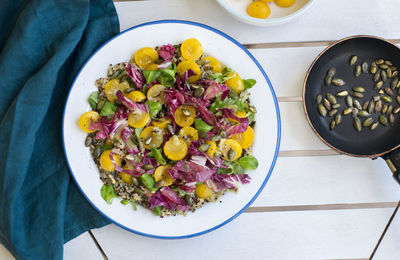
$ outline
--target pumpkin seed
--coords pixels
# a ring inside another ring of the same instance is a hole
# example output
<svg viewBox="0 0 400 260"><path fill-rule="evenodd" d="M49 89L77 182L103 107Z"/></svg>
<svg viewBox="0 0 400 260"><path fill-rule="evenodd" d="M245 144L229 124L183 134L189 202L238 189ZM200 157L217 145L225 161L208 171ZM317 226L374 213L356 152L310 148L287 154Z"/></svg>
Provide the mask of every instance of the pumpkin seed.
<svg viewBox="0 0 400 260"><path fill-rule="evenodd" d="M394 115L390 113L389 116L389 122L393 127L395 119Z"/></svg>
<svg viewBox="0 0 400 260"><path fill-rule="evenodd" d="M236 155L236 152L231 148L230 148L227 155L228 155L228 159L231 161L235 159Z"/></svg>
<svg viewBox="0 0 400 260"><path fill-rule="evenodd" d="M393 71L392 69L393 73L392 71L392 77L396 77L398 75L398 71L396 70Z"/></svg>
<svg viewBox="0 0 400 260"><path fill-rule="evenodd" d="M147 138L146 138L144 142L145 145L149 145L150 144L152 140L152 136L151 136Z"/></svg>
<svg viewBox="0 0 400 260"><path fill-rule="evenodd" d="M352 66L357 62L358 57L355 55L351 56L349 63L351 67Z"/></svg>
<svg viewBox="0 0 400 260"><path fill-rule="evenodd" d="M386 111L387 114L391 114L393 110L393 105L389 105L387 109L387 113Z"/></svg>
<svg viewBox="0 0 400 260"><path fill-rule="evenodd" d="M383 59L379 59L374 62L378 65L379 65L384 63L384 60Z"/></svg>
<svg viewBox="0 0 400 260"><path fill-rule="evenodd" d="M328 75L326 75L324 81L326 86L329 86L332 82L332 77L331 77Z"/></svg>
<svg viewBox="0 0 400 260"><path fill-rule="evenodd" d="M332 104L332 108L336 109L342 106L338 103L333 105Z"/></svg>
<svg viewBox="0 0 400 260"><path fill-rule="evenodd" d="M215 135L211 137L211 141L217 142L218 141L221 139L221 136L217 135Z"/></svg>
<svg viewBox="0 0 400 260"><path fill-rule="evenodd" d="M336 98L331 94L329 93L326 94L328 101L332 104L336 104L337 102Z"/></svg>
<svg viewBox="0 0 400 260"><path fill-rule="evenodd" d="M336 125L336 124L335 120L332 120L330 124L330 130L333 130Z"/></svg>
<svg viewBox="0 0 400 260"><path fill-rule="evenodd" d="M390 88L385 88L384 90L387 95L392 96L393 96L393 90Z"/></svg>
<svg viewBox="0 0 400 260"><path fill-rule="evenodd" d="M382 108L381 112L385 114L386 113L388 108L387 104L384 104L382 107Z"/></svg>
<svg viewBox="0 0 400 260"><path fill-rule="evenodd" d="M99 111L101 111L105 104L105 101L104 100L100 100L97 104L96 110L97 109Z"/></svg>
<svg viewBox="0 0 400 260"><path fill-rule="evenodd" d="M362 68L362 72L364 73L368 73L368 67L369 69L368 63L364 61L361 66Z"/></svg>
<svg viewBox="0 0 400 260"><path fill-rule="evenodd" d="M353 91L361 93L364 93L365 91L365 89L363 87L359 86L351 88L353 89Z"/></svg>
<svg viewBox="0 0 400 260"><path fill-rule="evenodd" d="M385 69L389 68L389 66L385 64L381 64L379 67L382 69L383 69L387 70Z"/></svg>
<svg viewBox="0 0 400 260"><path fill-rule="evenodd" d="M359 111L357 108L353 108L352 112L352 116L353 118L357 117L357 115Z"/></svg>
<svg viewBox="0 0 400 260"><path fill-rule="evenodd" d="M136 177L132 177L132 184L135 186L139 186L140 184L137 178Z"/></svg>
<svg viewBox="0 0 400 260"><path fill-rule="evenodd" d="M382 125L386 126L388 122L386 117L384 115L380 115L379 117L379 121Z"/></svg>
<svg viewBox="0 0 400 260"><path fill-rule="evenodd" d="M149 164L144 164L142 167L143 169L147 171L148 170L150 170L154 168L153 165Z"/></svg>
<svg viewBox="0 0 400 260"><path fill-rule="evenodd" d="M365 96L361 93L357 92L353 92L350 94L354 97L358 98L362 98Z"/></svg>
<svg viewBox="0 0 400 260"><path fill-rule="evenodd" d="M380 73L381 72L377 71L374 76L373 79L374 82L376 82L380 80Z"/></svg>
<svg viewBox="0 0 400 260"><path fill-rule="evenodd" d="M136 90L135 88L128 88L123 91L125 92L123 93L128 94Z"/></svg>
<svg viewBox="0 0 400 260"><path fill-rule="evenodd" d="M365 101L362 106L363 111L364 110L367 110L368 109L369 101Z"/></svg>
<svg viewBox="0 0 400 260"><path fill-rule="evenodd" d="M364 117L369 117L370 115L367 111L363 110L360 110L358 113L359 116Z"/></svg>
<svg viewBox="0 0 400 260"><path fill-rule="evenodd" d="M375 74L377 71L377 67L375 62L372 62L370 69L370 73L373 74Z"/></svg>
<svg viewBox="0 0 400 260"><path fill-rule="evenodd" d="M349 107L345 109L344 108L343 114L346 115L350 114L353 110L353 108Z"/></svg>
<svg viewBox="0 0 400 260"><path fill-rule="evenodd" d="M386 95L383 95L382 98L383 101L389 103L391 103L393 101L391 97Z"/></svg>
<svg viewBox="0 0 400 260"><path fill-rule="evenodd" d="M333 116L337 114L338 110L337 109L333 109L329 111L328 114L329 116Z"/></svg>
<svg viewBox="0 0 400 260"><path fill-rule="evenodd" d="M355 68L354 76L355 75L357 77L359 77L361 73L361 66L359 65L358 64Z"/></svg>
<svg viewBox="0 0 400 260"><path fill-rule="evenodd" d="M344 97L348 95L348 91L344 90L345 91L341 91L337 93L336 92L336 96L340 97Z"/></svg>
<svg viewBox="0 0 400 260"><path fill-rule="evenodd" d="M381 70L380 74L382 75L380 75L383 82L385 82L387 79L387 75L385 70Z"/></svg>
<svg viewBox="0 0 400 260"><path fill-rule="evenodd" d="M89 135L88 135L85 140L85 146L88 147L91 145L93 140L91 136Z"/></svg>
<svg viewBox="0 0 400 260"><path fill-rule="evenodd" d="M392 63L390 61L386 60L385 63L386 65L391 66L392 66Z"/></svg>
<svg viewBox="0 0 400 260"><path fill-rule="evenodd" d="M203 144L199 146L198 149L200 152L205 152L209 149L210 145L208 144Z"/></svg>
<svg viewBox="0 0 400 260"><path fill-rule="evenodd" d="M323 103L326 109L329 110L331 109L331 105L329 101L325 98L323 99Z"/></svg>
<svg viewBox="0 0 400 260"><path fill-rule="evenodd" d="M391 66L389 67L393 72L397 70L398 69L394 66Z"/></svg>
<svg viewBox="0 0 400 260"><path fill-rule="evenodd" d="M102 151L101 146L102 145L96 145L94 149L94 150L93 154L95 158L99 158L101 154Z"/></svg>
<svg viewBox="0 0 400 260"><path fill-rule="evenodd" d="M391 87L392 89L396 88L397 85L399 81L399 80L397 77L393 79L391 83Z"/></svg>
<svg viewBox="0 0 400 260"><path fill-rule="evenodd" d="M347 96L346 98L346 102L349 107L353 107L353 98L351 96Z"/></svg>
<svg viewBox="0 0 400 260"><path fill-rule="evenodd" d="M390 68L389 67L386 71L387 76L388 78L392 78L392 72Z"/></svg>
<svg viewBox="0 0 400 260"><path fill-rule="evenodd" d="M376 129L379 124L380 123L376 122L374 123L370 126L370 130L372 131Z"/></svg>
<svg viewBox="0 0 400 260"><path fill-rule="evenodd" d="M377 82L374 86L374 90L375 88L376 90L381 88L383 85L383 81L381 81Z"/></svg>
<svg viewBox="0 0 400 260"><path fill-rule="evenodd" d="M394 107L393 113L396 114L400 112L400 106L395 108Z"/></svg>
<svg viewBox="0 0 400 260"><path fill-rule="evenodd" d="M375 112L377 113L381 112L382 106L382 102L383 101L379 100L375 103Z"/></svg>
<svg viewBox="0 0 400 260"><path fill-rule="evenodd" d="M359 132L363 129L362 128L361 122L359 118L355 117L354 119L354 123L353 123L356 130Z"/></svg>
<svg viewBox="0 0 400 260"><path fill-rule="evenodd" d="M156 182L154 186L154 188L158 189L162 187L163 185L164 187L165 181L166 180L160 180Z"/></svg>
<svg viewBox="0 0 400 260"><path fill-rule="evenodd" d="M183 108L181 110L183 114L184 115L188 117L189 116L191 116L191 112L187 109Z"/></svg>
<svg viewBox="0 0 400 260"><path fill-rule="evenodd" d="M397 103L399 103L400 105L400 96L397 96L396 99Z"/></svg>
<svg viewBox="0 0 400 260"><path fill-rule="evenodd" d="M374 109L375 103L372 99L369 103L368 108L367 109L368 113L372 114Z"/></svg>
<svg viewBox="0 0 400 260"><path fill-rule="evenodd" d="M382 95L384 94L384 91L381 89L377 92Z"/></svg>
<svg viewBox="0 0 400 260"><path fill-rule="evenodd" d="M250 111L254 113L256 113L257 112L255 107L252 105L250 105L249 108Z"/></svg>
<svg viewBox="0 0 400 260"><path fill-rule="evenodd" d="M204 88L201 87L194 90L194 96L198 98L202 96L204 92Z"/></svg>
<svg viewBox="0 0 400 260"><path fill-rule="evenodd" d="M373 124L373 120L370 116L370 118L365 119L362 124L363 127L369 127Z"/></svg>
<svg viewBox="0 0 400 260"><path fill-rule="evenodd" d="M379 100L380 100L380 96L378 95L376 96L374 96L373 99L375 102Z"/></svg>
<svg viewBox="0 0 400 260"><path fill-rule="evenodd" d="M333 77L336 73L336 69L337 68L333 67L329 69L327 73L328 76Z"/></svg>
<svg viewBox="0 0 400 260"><path fill-rule="evenodd" d="M359 111L360 109L361 111L362 107L358 100L353 100L353 104Z"/></svg>
<svg viewBox="0 0 400 260"><path fill-rule="evenodd" d="M338 113L335 118L335 124L338 125L342 122L342 117L340 113Z"/></svg>
<svg viewBox="0 0 400 260"><path fill-rule="evenodd" d="M338 78L334 78L333 80L332 78L332 84L336 86L341 86L345 85L345 83L343 79Z"/></svg>

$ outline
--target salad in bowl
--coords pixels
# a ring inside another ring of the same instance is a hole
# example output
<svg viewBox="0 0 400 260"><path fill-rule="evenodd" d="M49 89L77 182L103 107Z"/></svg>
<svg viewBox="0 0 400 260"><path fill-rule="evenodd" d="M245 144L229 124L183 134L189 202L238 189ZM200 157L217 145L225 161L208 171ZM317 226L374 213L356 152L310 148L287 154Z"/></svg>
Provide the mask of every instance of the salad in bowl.
<svg viewBox="0 0 400 260"><path fill-rule="evenodd" d="M151 210L158 216L162 217L193 212L208 202L214 202L227 191L237 191L240 185L249 183L251 178L245 171L258 168L258 161L252 154L256 108L251 104L249 89L257 83L254 79L242 79L234 70L223 64L215 57L206 55L200 42L196 39L191 38L174 45L168 43L161 46L139 48L130 60L109 66L106 77L98 78L95 83L98 90L90 95L88 101L92 110L84 113L80 116L78 123L81 129L87 133L85 144L98 168L103 185L100 191L101 195L106 202L111 204L113 198L121 197L121 204L140 205Z"/></svg>

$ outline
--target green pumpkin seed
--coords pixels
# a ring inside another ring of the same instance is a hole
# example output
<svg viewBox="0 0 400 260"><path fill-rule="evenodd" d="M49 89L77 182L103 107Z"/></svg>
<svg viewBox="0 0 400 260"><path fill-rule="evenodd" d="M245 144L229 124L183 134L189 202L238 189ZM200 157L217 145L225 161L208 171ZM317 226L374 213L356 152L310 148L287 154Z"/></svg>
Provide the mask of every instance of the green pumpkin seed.
<svg viewBox="0 0 400 260"><path fill-rule="evenodd" d="M399 80L396 76L392 81L391 83L391 87L392 89L396 88L397 84L398 84Z"/></svg>
<svg viewBox="0 0 400 260"><path fill-rule="evenodd" d="M344 108L343 114L346 115L350 114L353 110L353 108L349 107L345 109Z"/></svg>
<svg viewBox="0 0 400 260"><path fill-rule="evenodd" d="M387 70L385 69L389 68L389 66L385 64L381 64L379 67L382 69Z"/></svg>
<svg viewBox="0 0 400 260"><path fill-rule="evenodd" d="M382 99L383 101L387 103L391 103L393 100L390 96L384 95L383 94Z"/></svg>
<svg viewBox="0 0 400 260"><path fill-rule="evenodd" d="M123 91L125 92L123 93L128 94L136 90L135 88L128 88Z"/></svg>
<svg viewBox="0 0 400 260"><path fill-rule="evenodd" d="M377 71L377 67L375 62L372 62L371 66L370 71L371 74L375 74Z"/></svg>
<svg viewBox="0 0 400 260"><path fill-rule="evenodd" d="M187 109L183 108L181 110L183 114L183 115L189 117L187 116L191 116L191 112Z"/></svg>
<svg viewBox="0 0 400 260"><path fill-rule="evenodd" d="M396 88L400 88L400 79L398 83L396 86Z"/></svg>
<svg viewBox="0 0 400 260"><path fill-rule="evenodd" d="M396 77L398 75L398 71L396 70L392 72L392 77Z"/></svg>
<svg viewBox="0 0 400 260"><path fill-rule="evenodd" d="M234 160L236 156L236 152L231 148L230 148L227 155L228 155L228 159L231 161L233 161Z"/></svg>
<svg viewBox="0 0 400 260"><path fill-rule="evenodd" d="M374 110L375 103L372 99L369 103L368 108L367 109L368 113L372 114Z"/></svg>
<svg viewBox="0 0 400 260"><path fill-rule="evenodd" d="M155 189L158 189L164 186L165 182L166 181L162 179L158 181L157 181L154 186Z"/></svg>
<svg viewBox="0 0 400 260"><path fill-rule="evenodd" d="M328 114L329 116L333 116L337 114L338 110L337 109L333 109L329 111Z"/></svg>
<svg viewBox="0 0 400 260"><path fill-rule="evenodd" d="M388 123L387 119L384 115L380 115L379 117L379 121L382 125L386 126Z"/></svg>
<svg viewBox="0 0 400 260"><path fill-rule="evenodd" d="M362 124L363 127L369 127L373 124L373 120L370 116L370 118L365 119Z"/></svg>
<svg viewBox="0 0 400 260"><path fill-rule="evenodd" d="M318 94L316 100L317 105L321 103L322 99L322 95L320 94Z"/></svg>
<svg viewBox="0 0 400 260"><path fill-rule="evenodd" d="M389 67L386 71L387 76L388 78L392 78L392 72L390 68Z"/></svg>
<svg viewBox="0 0 400 260"><path fill-rule="evenodd" d="M366 111L364 110L360 110L358 113L359 116L364 117L368 117L372 114L370 114Z"/></svg>
<svg viewBox="0 0 400 260"><path fill-rule="evenodd" d="M337 95L335 96L342 97L348 96L348 91L344 90L345 91L341 91L335 94Z"/></svg>
<svg viewBox="0 0 400 260"><path fill-rule="evenodd" d="M326 94L328 101L332 104L336 104L337 102L336 98L331 94L329 93Z"/></svg>
<svg viewBox="0 0 400 260"><path fill-rule="evenodd" d="M344 80L339 78L333 78L332 80L332 84L336 86L344 86L345 84Z"/></svg>
<svg viewBox="0 0 400 260"><path fill-rule="evenodd" d="M150 144L152 140L152 136L151 136L147 138L146 138L144 142L145 145L149 145Z"/></svg>
<svg viewBox="0 0 400 260"><path fill-rule="evenodd" d="M384 91L381 89L377 92L382 95L384 94Z"/></svg>
<svg viewBox="0 0 400 260"><path fill-rule="evenodd" d="M193 95L194 93L194 96L198 98L202 96L204 92L204 88L200 87L200 88L195 89Z"/></svg>
<svg viewBox="0 0 400 260"><path fill-rule="evenodd" d="M149 164L144 164L142 167L143 169L147 171L148 170L150 170L154 168L153 165Z"/></svg>
<svg viewBox="0 0 400 260"><path fill-rule="evenodd" d="M382 112L384 115L386 113L388 108L387 104L384 104L382 107L381 113Z"/></svg>
<svg viewBox="0 0 400 260"><path fill-rule="evenodd" d="M387 114L391 114L393 110L393 105L389 105L387 110Z"/></svg>
<svg viewBox="0 0 400 260"><path fill-rule="evenodd" d="M392 63L390 61L386 60L384 63L389 66L392 66Z"/></svg>
<svg viewBox="0 0 400 260"><path fill-rule="evenodd" d="M361 93L357 92L353 92L350 94L354 97L358 98L362 98L365 96Z"/></svg>
<svg viewBox="0 0 400 260"><path fill-rule="evenodd" d="M88 147L91 145L93 140L91 136L89 135L88 135L85 140L85 146Z"/></svg>
<svg viewBox="0 0 400 260"><path fill-rule="evenodd" d="M397 103L400 104L400 96L397 96L396 99Z"/></svg>
<svg viewBox="0 0 400 260"><path fill-rule="evenodd" d="M217 141L221 140L221 136L217 135L215 135L211 137L211 141L217 142Z"/></svg>
<svg viewBox="0 0 400 260"><path fill-rule="evenodd" d="M342 106L338 103L333 105L332 104L332 108L336 109Z"/></svg>
<svg viewBox="0 0 400 260"><path fill-rule="evenodd" d="M380 100L381 97L378 95L376 96L374 96L373 99L375 102L379 100Z"/></svg>
<svg viewBox="0 0 400 260"><path fill-rule="evenodd" d="M374 62L378 65L379 65L384 63L384 60L383 59L379 59Z"/></svg>
<svg viewBox="0 0 400 260"><path fill-rule="evenodd" d="M325 98L323 99L323 103L326 109L329 110L331 109L331 105L329 101Z"/></svg>
<svg viewBox="0 0 400 260"><path fill-rule="evenodd" d="M372 124L370 128L371 131L375 130L379 124L380 123L376 122Z"/></svg>
<svg viewBox="0 0 400 260"><path fill-rule="evenodd" d="M380 75L383 82L385 82L387 79L387 75L385 70L381 70L380 74L382 75Z"/></svg>
<svg viewBox="0 0 400 260"><path fill-rule="evenodd" d="M359 77L361 73L361 69L362 70L360 65L357 65L355 68L354 76L355 75L357 77Z"/></svg>
<svg viewBox="0 0 400 260"><path fill-rule="evenodd" d="M346 98L346 102L349 107L352 107L353 105L353 98L351 96L347 96Z"/></svg>
<svg viewBox="0 0 400 260"><path fill-rule="evenodd" d="M94 154L94 158L99 158L102 152L102 150L101 145L96 145L94 149L93 156Z"/></svg>
<svg viewBox="0 0 400 260"><path fill-rule="evenodd" d="M356 130L359 132L362 130L362 126L361 122L359 118L355 117L354 119L354 123L353 124Z"/></svg>
<svg viewBox="0 0 400 260"><path fill-rule="evenodd" d="M351 56L349 63L351 67L352 66L357 62L358 57L355 55Z"/></svg>
<svg viewBox="0 0 400 260"><path fill-rule="evenodd" d="M333 130L336 125L336 124L335 120L332 120L330 124L330 130Z"/></svg>
<svg viewBox="0 0 400 260"><path fill-rule="evenodd" d="M395 108L394 107L393 113L396 114L400 112L400 106Z"/></svg>
<svg viewBox="0 0 400 260"><path fill-rule="evenodd" d="M331 85L332 81L332 77L328 75L326 75L324 79L325 85L327 86Z"/></svg>
<svg viewBox="0 0 400 260"><path fill-rule="evenodd" d="M377 71L374 76L373 79L374 82L376 82L380 80L380 73L381 72Z"/></svg>
<svg viewBox="0 0 400 260"><path fill-rule="evenodd" d="M352 88L354 92L364 93L365 91L365 89L363 87L359 86L355 87Z"/></svg>
<svg viewBox="0 0 400 260"><path fill-rule="evenodd" d="M367 110L368 109L369 101L365 101L362 106L363 111L364 110Z"/></svg>
<svg viewBox="0 0 400 260"><path fill-rule="evenodd" d="M355 118L357 117L359 110L357 108L353 108L352 113L352 117Z"/></svg>
<svg viewBox="0 0 400 260"><path fill-rule="evenodd" d="M209 149L210 145L208 144L203 144L199 146L198 149L200 152L205 152Z"/></svg>
<svg viewBox="0 0 400 260"><path fill-rule="evenodd" d="M342 122L342 117L340 113L338 113L335 118L335 124L338 125Z"/></svg>
<svg viewBox="0 0 400 260"><path fill-rule="evenodd" d="M333 77L336 73L336 69L337 68L333 67L329 69L327 73L328 76Z"/></svg>
<svg viewBox="0 0 400 260"><path fill-rule="evenodd" d="M383 86L383 81L379 81L374 85L374 89L378 90L379 89Z"/></svg>
<svg viewBox="0 0 400 260"><path fill-rule="evenodd" d="M361 66L363 74L364 73L368 73L368 67L369 69L368 63L364 61Z"/></svg>
<svg viewBox="0 0 400 260"><path fill-rule="evenodd" d="M398 69L394 66L390 66L390 68L393 72L397 70Z"/></svg>
<svg viewBox="0 0 400 260"><path fill-rule="evenodd" d="M377 113L381 112L382 106L382 102L383 101L379 100L375 103L375 112Z"/></svg>
<svg viewBox="0 0 400 260"><path fill-rule="evenodd" d="M393 114L390 113L389 116L389 122L391 125L392 127L394 124L395 118Z"/></svg>
<svg viewBox="0 0 400 260"><path fill-rule="evenodd" d="M358 100L353 100L353 104L357 109L361 110L362 108L362 107Z"/></svg>
<svg viewBox="0 0 400 260"><path fill-rule="evenodd" d="M392 96L393 96L393 90L390 88L385 88L384 91L387 95Z"/></svg>
<svg viewBox="0 0 400 260"><path fill-rule="evenodd" d="M96 110L97 109L99 111L101 111L105 104L105 101L104 100L100 100L97 104Z"/></svg>

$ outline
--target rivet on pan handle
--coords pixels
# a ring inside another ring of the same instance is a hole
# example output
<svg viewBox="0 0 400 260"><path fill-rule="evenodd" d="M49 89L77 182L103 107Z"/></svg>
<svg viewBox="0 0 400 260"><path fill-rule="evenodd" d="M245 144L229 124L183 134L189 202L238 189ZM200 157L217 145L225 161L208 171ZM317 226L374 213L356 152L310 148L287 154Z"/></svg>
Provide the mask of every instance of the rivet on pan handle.
<svg viewBox="0 0 400 260"><path fill-rule="evenodd" d="M399 149L396 149L388 154L383 156L388 166L392 172L393 174L394 179L400 184L400 153Z"/></svg>

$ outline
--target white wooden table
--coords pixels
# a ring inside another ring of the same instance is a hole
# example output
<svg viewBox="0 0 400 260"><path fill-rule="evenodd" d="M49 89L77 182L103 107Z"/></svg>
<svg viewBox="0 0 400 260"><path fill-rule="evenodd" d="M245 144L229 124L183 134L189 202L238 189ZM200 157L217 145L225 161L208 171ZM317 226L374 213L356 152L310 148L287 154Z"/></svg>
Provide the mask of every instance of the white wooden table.
<svg viewBox="0 0 400 260"><path fill-rule="evenodd" d="M400 42L400 0L319 0L301 17L287 24L268 28L255 27L243 24L233 19L213 0L148 0L115 2L122 30L141 23L161 19L179 19L190 20L207 24L225 32L249 48L267 72L277 94L281 111L282 125L282 137L280 154L274 171L263 192L249 209L232 222L213 232L194 238L182 240L160 240L139 236L124 230L113 224L83 234L65 245L64 259L173 259L180 258L193 259L369 259L400 198L400 186L396 184L383 160L358 159L340 155L331 150L314 135L306 121L301 102L302 83L307 69L317 54L331 42L350 35L369 34ZM394 219L375 254L374 259L400 259L400 212ZM0 248L0 259L13 259L4 248Z"/></svg>

